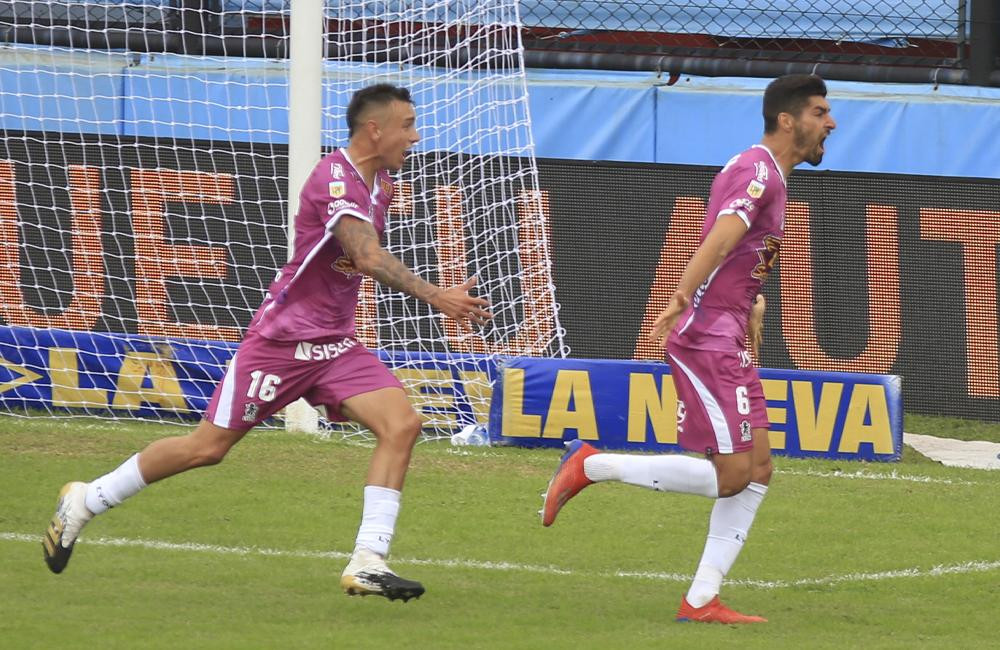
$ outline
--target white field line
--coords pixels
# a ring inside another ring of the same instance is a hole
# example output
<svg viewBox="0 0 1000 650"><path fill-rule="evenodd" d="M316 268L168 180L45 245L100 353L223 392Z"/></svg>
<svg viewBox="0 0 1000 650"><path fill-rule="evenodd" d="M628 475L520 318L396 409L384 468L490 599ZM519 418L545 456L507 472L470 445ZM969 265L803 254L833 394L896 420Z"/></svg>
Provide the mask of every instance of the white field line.
<svg viewBox="0 0 1000 650"><path fill-rule="evenodd" d="M880 581L899 578L927 577L986 572L1000 570L1000 560L990 561L972 561L951 565L939 565L926 569L914 567L880 572L841 574L821 577L774 581L743 579L726 581L730 585L739 585L765 590L858 582ZM187 542L177 543L155 540L115 538L81 538L80 542L85 546L127 547L180 552L197 552L224 555L275 557L320 560L347 560L351 554L338 551L324 551L288 550L246 546L232 547ZM394 562L399 564L499 571L515 571L540 574L588 577L613 577L674 582L690 582L693 576L674 573L620 571L593 573L551 566L458 559L438 559L394 558ZM0 531L0 541L28 542L41 544L42 536Z"/></svg>
<svg viewBox="0 0 1000 650"><path fill-rule="evenodd" d="M773 473L782 475L805 476L825 478L859 479L868 480L887 480L934 484L961 485L979 485L980 483L958 479L940 478L926 476L901 474L895 469L889 471L877 472L864 469L848 471L835 470L831 471L807 470L775 469Z"/></svg>

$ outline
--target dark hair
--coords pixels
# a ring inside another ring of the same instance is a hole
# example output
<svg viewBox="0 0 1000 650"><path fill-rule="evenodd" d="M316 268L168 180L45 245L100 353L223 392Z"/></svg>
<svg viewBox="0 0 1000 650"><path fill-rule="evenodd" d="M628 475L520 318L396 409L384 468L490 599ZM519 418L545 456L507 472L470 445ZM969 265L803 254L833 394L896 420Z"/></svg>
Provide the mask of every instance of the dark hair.
<svg viewBox="0 0 1000 650"><path fill-rule="evenodd" d="M809 99L814 96L827 96L827 90L824 81L816 75L798 74L790 74L778 78L772 81L765 90L763 102L764 133L773 133L777 128L777 118L780 113L788 113L797 116L808 103Z"/></svg>
<svg viewBox="0 0 1000 650"><path fill-rule="evenodd" d="M359 121L360 115L371 105L386 105L396 100L413 103L409 90L405 88L386 83L381 83L362 88L354 93L347 108L346 117L349 133L349 137L353 135L356 127L360 125Z"/></svg>

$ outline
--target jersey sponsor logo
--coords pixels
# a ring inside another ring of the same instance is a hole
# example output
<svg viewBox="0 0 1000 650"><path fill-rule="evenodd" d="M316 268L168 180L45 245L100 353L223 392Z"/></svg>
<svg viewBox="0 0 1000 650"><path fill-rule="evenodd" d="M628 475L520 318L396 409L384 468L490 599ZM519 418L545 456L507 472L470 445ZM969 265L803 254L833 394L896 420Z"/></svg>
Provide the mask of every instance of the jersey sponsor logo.
<svg viewBox="0 0 1000 650"><path fill-rule="evenodd" d="M331 176L335 179L342 179L344 176L344 172L343 167L341 163L332 163L330 167L330 172Z"/></svg>
<svg viewBox="0 0 1000 650"><path fill-rule="evenodd" d="M342 273L348 277L352 277L358 274L359 270L348 256L342 255L335 260L331 265L331 268Z"/></svg>
<svg viewBox="0 0 1000 650"><path fill-rule="evenodd" d="M740 350L738 354L740 362L740 367L745 368L750 367L752 362L750 354L745 350Z"/></svg>
<svg viewBox="0 0 1000 650"><path fill-rule="evenodd" d="M752 200L745 198L738 198L729 203L729 208L735 210L743 210L746 212L752 212L756 206Z"/></svg>
<svg viewBox="0 0 1000 650"><path fill-rule="evenodd" d="M709 281L707 280L697 288L691 300L692 306L697 309L700 305L702 299L709 286Z"/></svg>
<svg viewBox="0 0 1000 650"><path fill-rule="evenodd" d="M328 215L332 216L341 210L348 209L360 210L360 208L355 202L344 199L340 199L328 203L327 210Z"/></svg>
<svg viewBox="0 0 1000 650"><path fill-rule="evenodd" d="M747 186L746 193L751 197L755 199L759 198L763 195L766 185L755 179L750 181L749 185Z"/></svg>
<svg viewBox="0 0 1000 650"><path fill-rule="evenodd" d="M756 175L756 180L762 183L766 182L768 178L768 170L766 164L762 161L756 161L754 164Z"/></svg>
<svg viewBox="0 0 1000 650"><path fill-rule="evenodd" d="M333 198L339 198L344 196L346 192L346 183L343 181L333 181L328 184L328 188L329 196Z"/></svg>
<svg viewBox="0 0 1000 650"><path fill-rule="evenodd" d="M683 400L678 400L677 405L676 417L677 419L677 433L683 433L683 424L686 417L686 407Z"/></svg>
<svg viewBox="0 0 1000 650"><path fill-rule="evenodd" d="M739 426L740 430L740 438L741 442L748 442L752 440L751 426L748 420L742 420Z"/></svg>
<svg viewBox="0 0 1000 650"><path fill-rule="evenodd" d="M305 361L315 361L335 359L348 350L356 346L358 342L353 339L347 338L340 341L321 344L316 344L308 342L300 342L296 345L296 349L294 355L294 359Z"/></svg>
<svg viewBox="0 0 1000 650"><path fill-rule="evenodd" d="M762 242L764 247L756 249L760 260L750 275L755 278L763 282L767 278L777 261L778 256L781 243L781 239L772 235L766 235Z"/></svg>

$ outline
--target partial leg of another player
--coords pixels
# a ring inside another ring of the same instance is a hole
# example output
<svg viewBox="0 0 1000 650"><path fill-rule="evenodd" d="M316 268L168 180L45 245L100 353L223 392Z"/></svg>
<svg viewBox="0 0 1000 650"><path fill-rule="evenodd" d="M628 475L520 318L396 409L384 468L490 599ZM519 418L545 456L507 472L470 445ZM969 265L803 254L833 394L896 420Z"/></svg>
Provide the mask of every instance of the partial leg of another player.
<svg viewBox="0 0 1000 650"><path fill-rule="evenodd" d="M400 506L400 497L412 450L421 429L421 421L402 389L393 387L363 393L343 401L339 408L343 415L369 428L376 436L376 446L372 456L365 485L362 517L352 557L341 578L341 587L350 595L381 595L391 600L400 599L406 601L424 594L424 587L418 582L400 577L387 566L385 559L388 555Z"/></svg>
<svg viewBox="0 0 1000 650"><path fill-rule="evenodd" d="M88 483L76 481L65 484L59 494L56 511L50 522L43 539L43 549L46 562L51 571L59 574L65 569L81 530L94 516L118 505L151 483L196 467L218 464L232 446L242 438L245 432L223 428L203 419L192 432L186 435L166 438L153 442L142 451L130 457L114 470Z"/></svg>
<svg viewBox="0 0 1000 650"><path fill-rule="evenodd" d="M541 512L543 525L550 526L563 506L582 489L596 482L607 481L618 481L654 490L693 494L714 498L720 496L720 485L714 464L706 459L674 454L658 455L641 455L602 453L592 446L580 440L574 440L567 445L567 449L543 496L544 504Z"/></svg>
<svg viewBox="0 0 1000 650"><path fill-rule="evenodd" d="M753 448L748 452L726 455L716 455L712 457L718 471L720 491L730 492L744 486L733 495L717 499L712 511L705 548L690 589L683 598L676 619L682 621L733 623L750 623L767 622L761 617L745 615L730 609L720 602L718 594L723 580L742 549L758 509L766 494L772 471L767 428L753 429Z"/></svg>

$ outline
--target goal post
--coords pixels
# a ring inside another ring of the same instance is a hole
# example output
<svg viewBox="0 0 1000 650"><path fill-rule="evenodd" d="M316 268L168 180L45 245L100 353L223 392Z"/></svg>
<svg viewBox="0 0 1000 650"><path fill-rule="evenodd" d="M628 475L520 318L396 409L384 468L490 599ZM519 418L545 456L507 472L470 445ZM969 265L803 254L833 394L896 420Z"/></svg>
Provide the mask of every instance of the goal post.
<svg viewBox="0 0 1000 650"><path fill-rule="evenodd" d="M295 219L299 206L300 192L321 154L322 129L322 97L325 21L323 0L296 0L291 9L290 26L289 88L289 136L288 195L287 259L292 259L295 243ZM319 424L319 413L302 398L285 408L285 425L288 430L317 433Z"/></svg>

